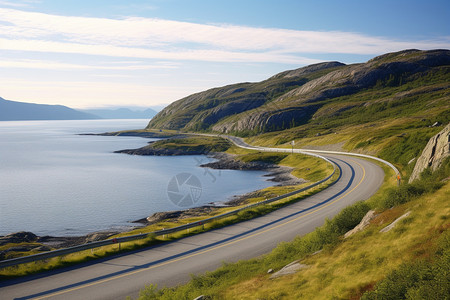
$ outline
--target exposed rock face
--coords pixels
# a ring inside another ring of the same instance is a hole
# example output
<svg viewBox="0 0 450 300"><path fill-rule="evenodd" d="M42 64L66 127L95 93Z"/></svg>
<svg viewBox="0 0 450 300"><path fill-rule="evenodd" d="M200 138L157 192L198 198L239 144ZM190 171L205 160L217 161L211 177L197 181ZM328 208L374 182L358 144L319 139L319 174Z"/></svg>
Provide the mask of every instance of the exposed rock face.
<svg viewBox="0 0 450 300"><path fill-rule="evenodd" d="M172 103L154 117L146 128L179 129L185 129L192 130L205 129L216 124L222 120L234 115L246 115L246 111L251 111L258 109L277 97L277 96L302 85L308 81L307 77L316 72L343 66L344 64L337 62L327 62L309 66L294 70L282 72L264 81L255 83L240 83L212 89L191 95ZM262 125L265 121L256 121ZM268 108L262 108L263 112ZM270 110L274 109L272 106Z"/></svg>
<svg viewBox="0 0 450 300"><path fill-rule="evenodd" d="M153 156L171 156L192 155L196 155L209 154L209 152L205 150L201 151L189 151L177 149L168 149L164 148L160 149L159 148L155 148L151 145L149 145L136 149L127 149L114 151L114 153L123 153L132 155Z"/></svg>
<svg viewBox="0 0 450 300"><path fill-rule="evenodd" d="M450 50L442 50L423 51L417 50L406 50L380 56L361 64L346 65L336 62L328 62L283 72L257 83L241 83L212 89L192 95L174 102L159 113L150 122L146 128L178 129L199 131L200 130L210 130L221 133L254 133L276 131L294 127L308 123L325 104L325 100L346 96L374 87L378 84L390 86L400 86L404 80L408 81L428 74L431 69L450 65ZM346 103L337 109L333 108L335 115L365 103L352 104ZM370 105L371 100L364 104Z"/></svg>
<svg viewBox="0 0 450 300"><path fill-rule="evenodd" d="M450 155L450 122L444 129L430 139L416 163L415 167L409 180L410 183L416 179L419 178L421 173L427 168L431 167L433 171L440 167L445 158Z"/></svg>
<svg viewBox="0 0 450 300"><path fill-rule="evenodd" d="M411 213L409 210L408 212L399 217L393 222L389 225L380 230L380 233L383 233L388 232L394 228L399 221L409 216Z"/></svg>
<svg viewBox="0 0 450 300"><path fill-rule="evenodd" d="M353 229L347 232L344 236L344 238L347 238L356 233L363 230L369 225L371 220L376 216L376 214L374 210L370 210L363 218L359 224Z"/></svg>
<svg viewBox="0 0 450 300"><path fill-rule="evenodd" d="M34 242L37 240L37 236L31 232L30 232L20 231L22 232L12 233L7 235L3 237L0 237L0 246L9 243L15 243L30 242Z"/></svg>
<svg viewBox="0 0 450 300"><path fill-rule="evenodd" d="M271 275L270 278L270 279L274 279L283 276L296 273L299 270L307 268L309 266L302 264L300 264L299 261L295 261L287 265L277 272Z"/></svg>
<svg viewBox="0 0 450 300"><path fill-rule="evenodd" d="M117 232L94 232L96 233L88 234L86 237L85 242L92 242L97 241L104 240L114 235L115 234L117 234Z"/></svg>

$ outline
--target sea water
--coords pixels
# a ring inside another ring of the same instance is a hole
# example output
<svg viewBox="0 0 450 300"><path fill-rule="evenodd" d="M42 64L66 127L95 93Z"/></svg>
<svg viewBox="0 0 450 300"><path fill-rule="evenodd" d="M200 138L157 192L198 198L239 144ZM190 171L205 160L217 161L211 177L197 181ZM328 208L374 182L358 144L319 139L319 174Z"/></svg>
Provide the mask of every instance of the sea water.
<svg viewBox="0 0 450 300"><path fill-rule="evenodd" d="M263 177L264 172L258 171L215 170L198 167L212 159L201 155L191 156L137 156L113 153L115 150L132 149L144 146L151 140L137 137L78 135L82 133L98 133L121 130L144 128L149 120L83 120L81 121L26 121L0 122L0 235L21 231L30 231L40 235L66 236L83 235L91 232L105 230L124 230L135 225L131 221L146 217L156 212L177 210L203 205L208 203L225 201L235 196L272 185Z"/></svg>

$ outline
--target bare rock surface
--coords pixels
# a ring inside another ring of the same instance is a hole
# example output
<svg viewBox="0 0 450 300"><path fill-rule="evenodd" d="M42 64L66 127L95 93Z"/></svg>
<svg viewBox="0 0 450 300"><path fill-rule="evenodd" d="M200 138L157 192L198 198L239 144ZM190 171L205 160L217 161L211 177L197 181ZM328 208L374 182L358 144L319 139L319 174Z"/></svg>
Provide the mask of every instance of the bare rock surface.
<svg viewBox="0 0 450 300"><path fill-rule="evenodd" d="M299 261L295 261L287 265L277 272L271 275L270 278L271 279L277 278L283 276L296 273L297 271L308 267L307 265L299 263Z"/></svg>
<svg viewBox="0 0 450 300"><path fill-rule="evenodd" d="M409 210L408 212L404 214L398 218L393 222L389 225L380 230L381 233L389 232L392 228L393 229L400 220L405 218L409 216L411 212Z"/></svg>
<svg viewBox="0 0 450 300"><path fill-rule="evenodd" d="M450 156L450 122L444 129L430 139L423 151L421 155L417 160L416 164L409 180L409 183L419 178L421 173L426 169L430 167L433 171L440 167L442 163L446 157Z"/></svg>
<svg viewBox="0 0 450 300"><path fill-rule="evenodd" d="M39 238L34 234L35 233L29 232L21 231L21 232L12 233L5 236L0 237L0 246L5 244L12 243L34 242Z"/></svg>
<svg viewBox="0 0 450 300"><path fill-rule="evenodd" d="M365 229L370 223L370 222L376 215L374 210L370 210L363 218L359 224L353 229L344 234L344 238L347 238L356 233Z"/></svg>

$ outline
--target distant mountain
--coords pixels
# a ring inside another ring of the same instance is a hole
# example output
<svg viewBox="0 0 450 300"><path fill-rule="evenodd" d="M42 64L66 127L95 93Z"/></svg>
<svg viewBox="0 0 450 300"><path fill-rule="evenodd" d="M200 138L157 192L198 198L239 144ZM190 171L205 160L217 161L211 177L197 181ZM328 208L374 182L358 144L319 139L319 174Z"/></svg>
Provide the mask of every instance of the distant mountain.
<svg viewBox="0 0 450 300"><path fill-rule="evenodd" d="M100 118L98 116L75 110L65 106L59 105L52 105L38 104L18 102L6 100L0 97L0 121L32 120L75 120L98 119Z"/></svg>
<svg viewBox="0 0 450 300"><path fill-rule="evenodd" d="M150 119L157 114L157 111L150 108L143 110L132 110L128 108L120 108L116 109L86 109L81 111L98 116L105 119Z"/></svg>

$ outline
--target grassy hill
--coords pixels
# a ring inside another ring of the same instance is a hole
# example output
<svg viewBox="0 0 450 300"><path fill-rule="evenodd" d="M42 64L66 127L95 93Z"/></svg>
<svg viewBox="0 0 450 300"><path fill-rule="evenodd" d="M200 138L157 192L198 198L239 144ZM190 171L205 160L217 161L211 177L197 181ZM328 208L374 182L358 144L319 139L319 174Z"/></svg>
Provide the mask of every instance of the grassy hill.
<svg viewBox="0 0 450 300"><path fill-rule="evenodd" d="M209 90L189 96L173 103L155 116L148 125L147 129L173 129L185 131L202 131L232 134L247 137L247 141L251 143L270 146L285 146L294 139L298 148L318 148L331 145L341 150L367 153L379 156L396 164L407 177L413 166L409 162L417 156L431 136L439 132L439 127L432 127L434 123L445 124L450 121L450 50L420 51L416 49L381 55L363 64L346 65L336 62L323 63L280 73L264 81L257 83L242 83Z"/></svg>
<svg viewBox="0 0 450 300"><path fill-rule="evenodd" d="M281 243L269 254L236 263L225 263L217 270L193 277L189 283L171 288L161 288L152 284L141 291L139 299L194 299L200 295L205 299L379 299L447 299L450 292L450 224L449 220L450 208L448 200L450 195L450 157L434 173L429 170L423 172L421 178L410 184L405 183L398 188L391 180L386 180L381 189L371 198L348 207L316 230L304 236L299 236L292 241ZM374 210L374 217L365 229L345 238L344 234L355 227L369 210ZM271 275L285 266L294 262L300 262L305 267L295 273L272 279ZM393 177L392 170L385 168L386 178ZM383 229L400 219L388 232Z"/></svg>
<svg viewBox="0 0 450 300"><path fill-rule="evenodd" d="M421 51L415 49L380 56L362 64L345 65L337 62L322 63L290 71L283 72L261 82L255 83L241 83L213 89L189 96L173 103L158 114L150 122L147 128L155 128L185 130L203 130L242 135L250 135L292 128L303 124L320 123L323 118L342 119L349 115L357 114L361 118L350 120L354 123L374 119L379 119L378 114L382 117L390 117L381 113L389 106L401 110L405 108L405 104L416 99L419 95L431 93L429 101L448 91L450 60L450 50ZM403 114L415 113L424 108L416 103ZM338 121L329 124L330 126L341 125ZM364 114L359 114L364 109Z"/></svg>
<svg viewBox="0 0 450 300"><path fill-rule="evenodd" d="M450 122L450 50L421 51L408 50L382 55L362 64L348 65L333 63L319 64L278 74L260 83L244 83L211 90L184 98L167 107L149 123L148 129L167 128L185 131L203 131L234 134L245 137L248 143L265 146L288 147L293 139L297 148L328 149L372 154L394 163L401 170L404 179L408 178L418 157L430 138ZM405 179L400 188L387 179L383 186L372 198L349 207L310 234L280 245L269 254L247 261L224 265L216 271L193 277L189 283L175 288L159 288L151 285L142 290L140 299L193 299L201 294L207 299L447 299L450 292L450 236L449 231L450 159L448 158L434 174L430 169L423 173L421 179L408 184ZM297 273L276 279L270 279L269 268L277 271L295 260L308 266ZM376 215L366 229L348 238L342 236L356 225L369 210L374 210ZM390 231L382 234L382 229L407 212L410 212ZM392 171L385 169L387 178L392 178Z"/></svg>

